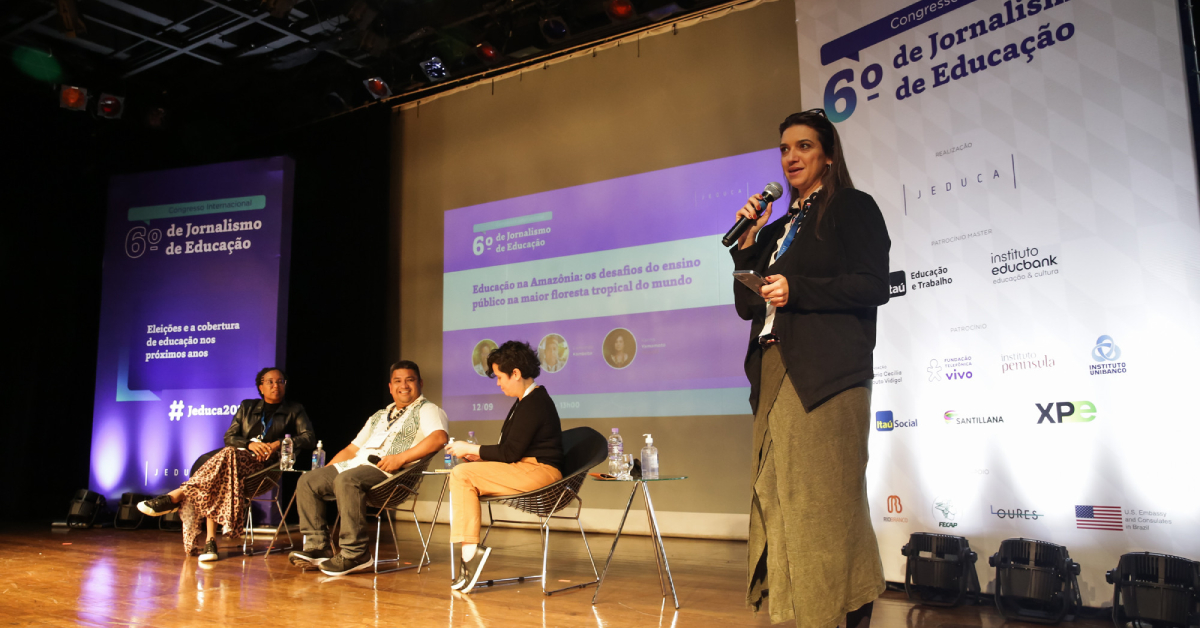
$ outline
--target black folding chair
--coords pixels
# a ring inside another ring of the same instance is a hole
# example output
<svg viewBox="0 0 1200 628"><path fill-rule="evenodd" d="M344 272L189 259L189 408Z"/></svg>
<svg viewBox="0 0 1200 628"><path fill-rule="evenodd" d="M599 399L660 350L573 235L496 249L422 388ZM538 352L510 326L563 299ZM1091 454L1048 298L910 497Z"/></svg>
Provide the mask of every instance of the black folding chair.
<svg viewBox="0 0 1200 628"><path fill-rule="evenodd" d="M543 552L542 570L540 575L480 581L483 585L490 586L501 583L537 578L541 579L543 594L548 595L570 589L586 587L599 581L599 575L583 529L579 519L583 502L579 493L589 470L607 458L607 440L599 433L590 427L580 427L564 431L562 437L564 451L563 478L559 481L536 490L512 495L485 496L480 498L481 504L487 504L490 522L481 543L485 541L495 523L529 524L535 522L514 520L496 519L492 512L492 504L504 504L525 513L537 516L540 520L539 530L542 536ZM551 519L567 519L575 521L583 538L596 580L548 591L546 585L550 524ZM565 516L556 514L569 506L574 501L578 506L575 515Z"/></svg>

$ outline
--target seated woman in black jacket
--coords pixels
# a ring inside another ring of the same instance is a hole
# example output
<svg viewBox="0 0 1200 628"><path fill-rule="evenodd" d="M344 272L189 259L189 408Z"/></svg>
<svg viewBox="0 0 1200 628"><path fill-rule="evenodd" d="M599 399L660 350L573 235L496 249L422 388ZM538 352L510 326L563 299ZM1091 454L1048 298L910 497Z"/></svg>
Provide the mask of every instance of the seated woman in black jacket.
<svg viewBox="0 0 1200 628"><path fill-rule="evenodd" d="M262 398L243 400L224 436L225 447L201 457L193 468L190 479L177 489L138 504L139 511L151 516L161 516L181 509L185 550L190 556L200 544L201 520L206 520L206 540L199 561L216 561L219 557L215 541L217 525L221 525L223 534L241 536L244 527L247 504L244 498L244 483L246 478L277 461L285 433L293 436L294 450L315 448L316 441L311 422L301 404L284 400L286 377L281 368L269 367L258 371L255 381Z"/></svg>
<svg viewBox="0 0 1200 628"><path fill-rule="evenodd" d="M462 565L452 589L469 592L474 586L491 549L479 544L481 514L479 499L480 495L507 495L528 492L551 484L563 478L559 468L563 460L562 434L559 416L554 403L544 388L535 384L534 380L540 373L539 359L528 343L509 341L490 353L487 359L488 369L505 395L517 398L502 426L499 444L483 446L461 442L450 443L447 448L453 455L472 462L454 467L450 477L450 488L452 504L451 543L461 543Z"/></svg>

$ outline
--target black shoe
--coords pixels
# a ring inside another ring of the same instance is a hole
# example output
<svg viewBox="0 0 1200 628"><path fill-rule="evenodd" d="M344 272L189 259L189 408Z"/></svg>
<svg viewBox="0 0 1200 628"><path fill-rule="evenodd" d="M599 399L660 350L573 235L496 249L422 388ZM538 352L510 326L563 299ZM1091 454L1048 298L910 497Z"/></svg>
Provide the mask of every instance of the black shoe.
<svg viewBox="0 0 1200 628"><path fill-rule="evenodd" d="M289 555L289 559L292 565L306 569L319 566L334 556L333 550L327 547L322 549L315 549L292 552Z"/></svg>
<svg viewBox="0 0 1200 628"><path fill-rule="evenodd" d="M348 558L341 553L321 563L319 567L322 573L331 576L340 576L355 572L369 569L373 567L374 561L369 553L357 558Z"/></svg>
<svg viewBox="0 0 1200 628"><path fill-rule="evenodd" d="M206 543L203 552L199 555L198 560L201 562L209 562L219 560L219 555L215 541L215 539L209 539Z"/></svg>
<svg viewBox="0 0 1200 628"><path fill-rule="evenodd" d="M452 589L457 590L463 593L468 593L475 587L478 581L484 565L491 551L489 547L478 545L474 557L469 561L461 561L459 578L452 585Z"/></svg>
<svg viewBox="0 0 1200 628"><path fill-rule="evenodd" d="M179 510L178 504L174 503L169 495L161 495L151 499L140 502L137 505L138 510L144 514L150 516L162 516Z"/></svg>

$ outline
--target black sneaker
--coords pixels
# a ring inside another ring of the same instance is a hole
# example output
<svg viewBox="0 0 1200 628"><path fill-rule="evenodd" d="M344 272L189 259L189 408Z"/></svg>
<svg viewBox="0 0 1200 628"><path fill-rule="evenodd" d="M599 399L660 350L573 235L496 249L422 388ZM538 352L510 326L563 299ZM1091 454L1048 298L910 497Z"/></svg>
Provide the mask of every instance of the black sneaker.
<svg viewBox="0 0 1200 628"><path fill-rule="evenodd" d="M174 503L169 495L161 495L151 499L140 502L137 505L138 510L144 514L150 516L162 516L179 510L178 504Z"/></svg>
<svg viewBox="0 0 1200 628"><path fill-rule="evenodd" d="M478 545L474 557L469 561L461 561L460 568L459 578L451 585L453 590L458 590L463 593L468 593L475 587L478 581L484 565L491 551L489 547Z"/></svg>
<svg viewBox="0 0 1200 628"><path fill-rule="evenodd" d="M215 539L209 539L206 543L203 552L199 555L198 560L201 562L209 562L219 560L219 555L215 541Z"/></svg>
<svg viewBox="0 0 1200 628"><path fill-rule="evenodd" d="M341 554L337 555L319 564L320 571L329 576L340 576L359 571L370 569L374 566L374 562L370 554L369 553L357 558L349 558Z"/></svg>
<svg viewBox="0 0 1200 628"><path fill-rule="evenodd" d="M289 559L292 565L306 569L319 566L334 556L334 554L331 548L326 547L322 549L314 549L292 552L289 555Z"/></svg>

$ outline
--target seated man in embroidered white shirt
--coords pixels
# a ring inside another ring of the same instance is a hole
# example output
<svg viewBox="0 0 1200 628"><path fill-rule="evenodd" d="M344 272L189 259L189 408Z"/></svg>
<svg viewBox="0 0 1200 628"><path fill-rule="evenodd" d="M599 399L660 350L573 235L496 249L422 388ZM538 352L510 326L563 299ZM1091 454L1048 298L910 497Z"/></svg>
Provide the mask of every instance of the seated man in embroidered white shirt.
<svg viewBox="0 0 1200 628"><path fill-rule="evenodd" d="M401 361L391 365L389 387L394 403L372 415L354 440L329 461L328 466L305 473L298 481L296 499L304 539L304 550L290 554L292 564L306 568L315 566L328 575L342 575L371 568L374 563L369 551L366 527L366 493L374 486L391 477L405 466L441 449L448 441L448 421L444 411L421 395L422 382L418 365L410 361ZM336 555L331 551L326 529L325 502L327 498L336 498L340 519L340 552Z"/></svg>

